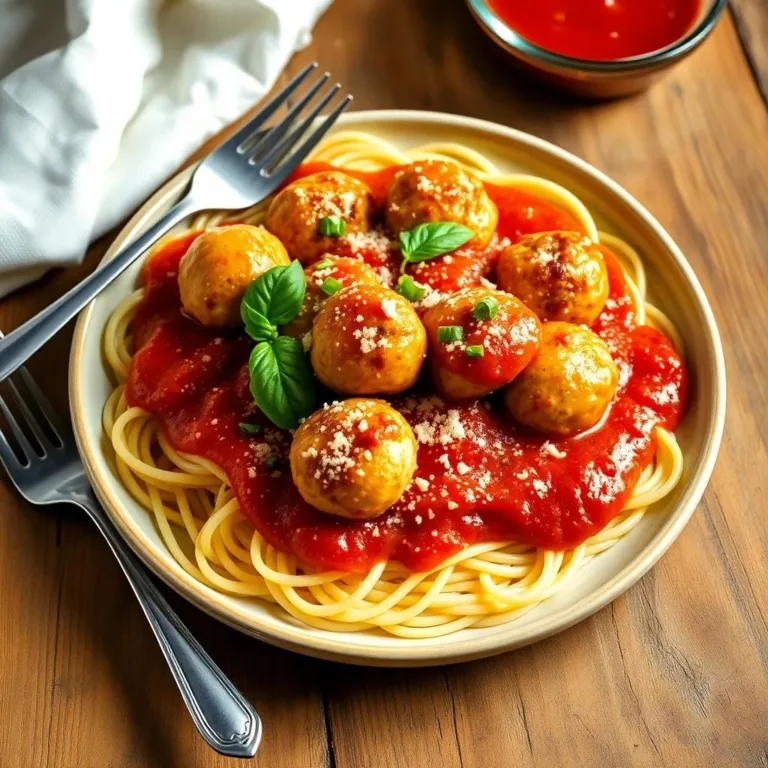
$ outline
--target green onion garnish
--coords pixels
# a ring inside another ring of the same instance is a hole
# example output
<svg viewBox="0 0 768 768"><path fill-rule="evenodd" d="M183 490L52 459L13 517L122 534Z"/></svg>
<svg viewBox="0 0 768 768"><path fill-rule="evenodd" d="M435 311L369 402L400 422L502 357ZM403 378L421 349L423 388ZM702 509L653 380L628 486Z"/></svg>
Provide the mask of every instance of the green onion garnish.
<svg viewBox="0 0 768 768"><path fill-rule="evenodd" d="M325 258L315 264L314 267L315 270L321 270L326 269L333 266L333 261L329 258Z"/></svg>
<svg viewBox="0 0 768 768"><path fill-rule="evenodd" d="M460 326L440 326L438 329L438 341L445 344L460 341L463 339L463 328Z"/></svg>
<svg viewBox="0 0 768 768"><path fill-rule="evenodd" d="M493 319L496 315L498 311L498 302L492 297L486 297L477 303L473 311L473 316L476 320L480 321Z"/></svg>
<svg viewBox="0 0 768 768"><path fill-rule="evenodd" d="M410 275L402 275L399 279L396 287L396 291L405 298L412 302L417 302L422 300L426 294L426 288L416 283Z"/></svg>
<svg viewBox="0 0 768 768"><path fill-rule="evenodd" d="M262 429L261 425L242 422L239 424L239 428L242 433L248 435L256 435L260 433Z"/></svg>
<svg viewBox="0 0 768 768"><path fill-rule="evenodd" d="M484 349L483 345L473 345L466 347L465 352L466 356L472 358L478 358L484 356Z"/></svg>
<svg viewBox="0 0 768 768"><path fill-rule="evenodd" d="M326 216L321 219L320 224L320 230L322 235L330 237L338 237L343 236L346 232L346 222L341 216Z"/></svg>
<svg viewBox="0 0 768 768"><path fill-rule="evenodd" d="M328 278L321 284L321 290L329 296L332 296L336 293L342 288L342 284L338 280L334 278Z"/></svg>

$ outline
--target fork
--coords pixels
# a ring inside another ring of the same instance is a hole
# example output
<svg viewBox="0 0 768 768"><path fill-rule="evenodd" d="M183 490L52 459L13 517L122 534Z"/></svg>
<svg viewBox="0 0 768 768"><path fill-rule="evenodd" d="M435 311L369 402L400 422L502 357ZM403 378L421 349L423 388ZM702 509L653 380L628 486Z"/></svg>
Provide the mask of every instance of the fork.
<svg viewBox="0 0 768 768"><path fill-rule="evenodd" d="M262 725L259 716L193 637L150 579L143 566L124 541L101 507L87 479L71 429L64 426L26 368L22 366L16 375L4 383L11 395L9 402L0 395L0 411L18 448L18 454L13 450L6 434L0 428L0 461L20 494L29 502L36 505L70 503L84 510L98 527L116 557L132 588L154 633L193 720L204 739L216 751L231 757L250 758L256 754L262 736ZM37 414L22 394L22 388L26 390Z"/></svg>
<svg viewBox="0 0 768 768"><path fill-rule="evenodd" d="M81 310L101 291L174 225L193 213L213 208L242 209L260 202L279 187L317 144L352 100L349 94L318 124L303 142L298 144L324 108L340 92L340 83L324 89L330 76L327 72L302 90L300 88L317 68L317 63L312 63L283 88L253 119L200 163L193 174L186 194L157 222L109 261L43 311L0 340L0 381L4 380ZM264 130L260 130L292 97L296 100L280 121ZM301 113L322 93L304 118Z"/></svg>

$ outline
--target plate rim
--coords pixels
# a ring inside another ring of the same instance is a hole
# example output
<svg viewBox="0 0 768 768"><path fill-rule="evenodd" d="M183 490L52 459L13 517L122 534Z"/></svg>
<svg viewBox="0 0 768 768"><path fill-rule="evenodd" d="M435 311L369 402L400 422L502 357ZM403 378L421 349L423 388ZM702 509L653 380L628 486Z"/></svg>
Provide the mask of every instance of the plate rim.
<svg viewBox="0 0 768 768"><path fill-rule="evenodd" d="M524 637L482 636L466 639L457 644L419 646L418 641L403 639L401 646L364 648L346 646L341 637L330 632L310 637L300 635L301 629L287 623L275 630L260 630L243 614L216 600L221 594L197 581L174 562L171 570L153 556L155 547L122 511L120 503L102 477L88 444L84 402L77 385L83 375L83 347L94 309L93 301L78 317L70 352L68 392L75 436L88 479L107 514L131 549L168 586L212 617L248 635L284 649L329 660L375 666L425 666L466 661L506 652L538 641L569 628L606 606L646 574L679 536L697 506L711 477L723 434L726 403L726 372L721 340L712 309L693 270L669 234L641 203L603 172L570 152L536 136L490 121L446 113L416 110L367 110L343 115L337 128L354 128L356 123L384 122L433 124L474 131L535 148L584 173L627 205L659 238L689 286L704 320L708 352L714 363L709 380L713 389L714 412L710 414L702 460L668 519L647 545L609 580L573 604L529 624ZM141 206L117 234L100 263L109 259L159 212L174 203L192 174L194 165L174 175Z"/></svg>

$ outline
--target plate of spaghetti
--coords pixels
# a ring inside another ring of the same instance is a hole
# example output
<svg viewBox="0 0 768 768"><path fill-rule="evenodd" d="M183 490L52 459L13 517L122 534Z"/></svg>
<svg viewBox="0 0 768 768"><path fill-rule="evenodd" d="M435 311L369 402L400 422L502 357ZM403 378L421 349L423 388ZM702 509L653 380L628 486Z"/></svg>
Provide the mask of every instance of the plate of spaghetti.
<svg viewBox="0 0 768 768"><path fill-rule="evenodd" d="M726 379L717 327L697 279L672 239L638 202L591 166L546 142L502 126L452 115L412 112L365 112L349 115L273 197L246 211L210 211L188 220L99 296L78 321L70 366L70 394L76 434L93 487L120 531L151 569L193 603L231 626L276 645L325 658L368 664L417 665L472 659L515 648L560 631L603 607L643 575L673 542L696 507L713 468L723 426ZM120 234L106 258L170 207L184 190L189 172L174 178L149 201Z"/></svg>

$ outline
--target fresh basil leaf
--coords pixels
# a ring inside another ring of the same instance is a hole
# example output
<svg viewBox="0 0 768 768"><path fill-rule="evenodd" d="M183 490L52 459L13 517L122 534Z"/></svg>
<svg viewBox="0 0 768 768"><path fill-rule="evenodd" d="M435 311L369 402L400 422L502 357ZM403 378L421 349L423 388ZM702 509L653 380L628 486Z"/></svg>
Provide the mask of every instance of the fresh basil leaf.
<svg viewBox="0 0 768 768"><path fill-rule="evenodd" d="M268 418L279 427L285 429L297 428L300 419L310 415L314 407L315 391L311 370L300 340L286 336L280 336L272 343L262 342L254 348L249 359L250 389L256 403Z"/></svg>
<svg viewBox="0 0 768 768"><path fill-rule="evenodd" d="M455 250L469 241L475 235L472 230L462 225L452 222L433 222L418 225L412 229L400 233L399 240L404 263L413 263L428 260Z"/></svg>
<svg viewBox="0 0 768 768"><path fill-rule="evenodd" d="M300 262L294 261L288 266L279 266L271 268L254 280L247 288L241 306L241 312L244 322L247 322L243 308L247 306L260 314L275 326L284 325L294 319L300 310L304 299L306 288L306 279Z"/></svg>
<svg viewBox="0 0 768 768"><path fill-rule="evenodd" d="M323 236L338 237L342 236L346 234L346 221L340 216L326 216L321 219L320 224L320 231Z"/></svg>
<svg viewBox="0 0 768 768"><path fill-rule="evenodd" d="M265 316L248 305L244 303L241 306L241 316L244 322L246 333L258 342L267 341L271 341L277 338L278 334L276 328Z"/></svg>

